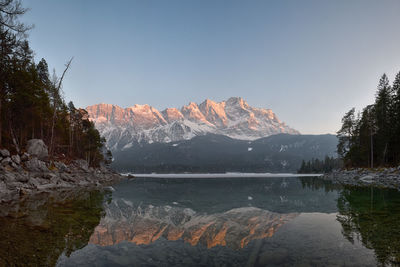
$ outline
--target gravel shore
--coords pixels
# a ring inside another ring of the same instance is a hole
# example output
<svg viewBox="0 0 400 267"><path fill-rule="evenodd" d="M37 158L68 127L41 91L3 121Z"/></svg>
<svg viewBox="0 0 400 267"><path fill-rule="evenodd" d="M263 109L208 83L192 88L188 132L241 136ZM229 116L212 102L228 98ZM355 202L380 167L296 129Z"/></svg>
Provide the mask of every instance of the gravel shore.
<svg viewBox="0 0 400 267"><path fill-rule="evenodd" d="M361 168L346 170L336 170L330 173L321 176L322 179L329 180L339 184L359 186L369 186L371 185L379 187L388 188L392 188L400 190L400 166L396 168L385 168L371 169Z"/></svg>

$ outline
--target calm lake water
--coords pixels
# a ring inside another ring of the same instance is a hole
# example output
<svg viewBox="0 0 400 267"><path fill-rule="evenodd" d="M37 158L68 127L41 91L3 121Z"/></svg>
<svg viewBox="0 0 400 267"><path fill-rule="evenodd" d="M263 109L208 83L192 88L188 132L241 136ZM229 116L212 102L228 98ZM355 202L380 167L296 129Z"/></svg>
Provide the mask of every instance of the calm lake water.
<svg viewBox="0 0 400 267"><path fill-rule="evenodd" d="M400 265L400 195L398 191L370 187L366 188L346 187L331 184L316 177L270 177L266 178L181 179L139 178L123 182L115 186L113 192L68 192L52 195L44 195L27 199L16 206L2 206L0 214L0 265L59 266L359 266Z"/></svg>

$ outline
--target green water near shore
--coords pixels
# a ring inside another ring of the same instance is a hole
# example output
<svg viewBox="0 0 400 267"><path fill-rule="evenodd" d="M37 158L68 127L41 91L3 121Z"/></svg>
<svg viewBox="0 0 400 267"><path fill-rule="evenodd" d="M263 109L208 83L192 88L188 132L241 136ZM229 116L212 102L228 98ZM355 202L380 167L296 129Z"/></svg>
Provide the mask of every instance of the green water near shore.
<svg viewBox="0 0 400 267"><path fill-rule="evenodd" d="M400 265L400 192L390 189L380 189L372 187L343 187L315 177L303 177L295 178L272 177L266 178L202 179L167 179L147 178L124 181L115 186L113 192L86 191L34 196L14 205L2 204L0 215L0 265L19 266L222 266L302 266L367 266Z"/></svg>

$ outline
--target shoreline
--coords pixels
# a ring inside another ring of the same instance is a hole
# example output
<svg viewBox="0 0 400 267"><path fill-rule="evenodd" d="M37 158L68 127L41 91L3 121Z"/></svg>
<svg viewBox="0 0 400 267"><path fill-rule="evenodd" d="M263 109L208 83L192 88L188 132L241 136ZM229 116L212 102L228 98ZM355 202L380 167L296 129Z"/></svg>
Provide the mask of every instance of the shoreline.
<svg viewBox="0 0 400 267"><path fill-rule="evenodd" d="M97 168L90 167L88 161L81 159L75 159L67 165L64 162L49 158L48 148L41 139L30 139L26 147L27 152L20 153L12 155L7 149L0 149L0 203L6 203L19 200L24 196L42 193L58 192L64 189L99 188L112 184L123 179L123 176L109 169L103 165Z"/></svg>
<svg viewBox="0 0 400 267"><path fill-rule="evenodd" d="M361 168L346 170L338 170L322 175L321 178L325 180L331 181L338 184L354 186L374 186L384 188L389 188L393 189L400 190L400 166L396 168L387 168L371 169Z"/></svg>
<svg viewBox="0 0 400 267"><path fill-rule="evenodd" d="M169 173L165 174L159 173L144 174L128 173L124 173L120 175L127 177L130 175L136 178L152 178L173 179L177 179L181 178L182 179L186 178L201 179L224 178L262 178L285 177L289 178L292 177L318 177L324 174L305 174L283 173L245 173L231 172L233 173L227 172L229 173Z"/></svg>
<svg viewBox="0 0 400 267"><path fill-rule="evenodd" d="M49 168L41 170L32 170L20 168L17 170L6 169L0 170L0 203L9 203L20 200L26 197L43 193L49 193L51 194L64 191L103 189L127 178L113 171L103 167L97 168L86 168L87 166L81 164L83 160L79 160L80 164L75 162L69 165L61 163L65 167L62 171L56 168ZM50 163L41 162L40 164L47 167Z"/></svg>

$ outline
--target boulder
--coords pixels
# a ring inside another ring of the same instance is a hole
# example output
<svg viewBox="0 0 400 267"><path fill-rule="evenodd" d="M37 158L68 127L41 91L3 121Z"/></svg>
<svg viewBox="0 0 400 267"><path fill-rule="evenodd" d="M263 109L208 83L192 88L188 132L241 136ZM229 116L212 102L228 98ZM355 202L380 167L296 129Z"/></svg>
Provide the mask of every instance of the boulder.
<svg viewBox="0 0 400 267"><path fill-rule="evenodd" d="M26 168L30 171L42 172L46 172L49 171L49 170L46 165L45 162L42 161L37 158L33 158L25 162L25 164Z"/></svg>
<svg viewBox="0 0 400 267"><path fill-rule="evenodd" d="M6 149L0 149L0 155L3 157L9 157L10 156L10 152Z"/></svg>
<svg viewBox="0 0 400 267"><path fill-rule="evenodd" d="M44 140L38 139L32 139L27 142L27 151L30 155L35 156L42 160L44 160L48 158L48 148L43 141Z"/></svg>
<svg viewBox="0 0 400 267"><path fill-rule="evenodd" d="M12 161L18 165L21 163L21 159L19 155L14 155L12 156L11 157Z"/></svg>

